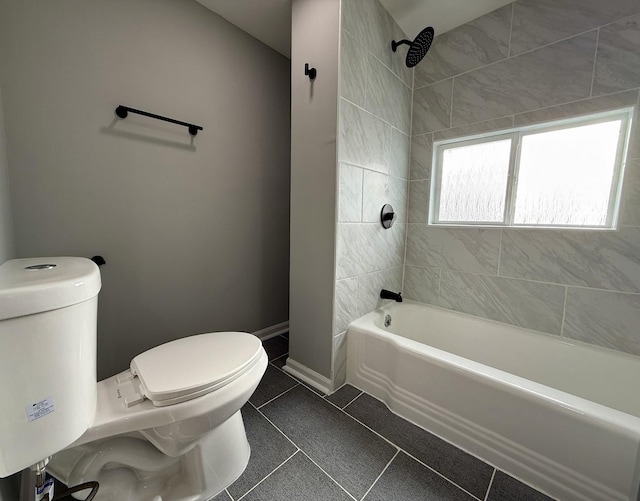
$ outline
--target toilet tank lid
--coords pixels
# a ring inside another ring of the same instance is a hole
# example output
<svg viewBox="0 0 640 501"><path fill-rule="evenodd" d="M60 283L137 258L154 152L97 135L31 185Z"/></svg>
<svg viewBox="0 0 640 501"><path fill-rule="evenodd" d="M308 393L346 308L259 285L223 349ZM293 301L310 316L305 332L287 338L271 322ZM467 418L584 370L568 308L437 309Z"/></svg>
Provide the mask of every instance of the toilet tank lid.
<svg viewBox="0 0 640 501"><path fill-rule="evenodd" d="M95 297L101 288L100 272L97 265L89 259L77 257L46 257L42 258L12 259L0 265L0 320L8 319L57 309L73 305Z"/></svg>
<svg viewBox="0 0 640 501"><path fill-rule="evenodd" d="M172 341L153 348L135 357L130 366L132 371L140 380L142 393L157 405L168 405L161 402L185 400L188 395L198 396L221 387L235 379L255 364L263 350L261 341L254 335L243 332L216 332L190 336Z"/></svg>

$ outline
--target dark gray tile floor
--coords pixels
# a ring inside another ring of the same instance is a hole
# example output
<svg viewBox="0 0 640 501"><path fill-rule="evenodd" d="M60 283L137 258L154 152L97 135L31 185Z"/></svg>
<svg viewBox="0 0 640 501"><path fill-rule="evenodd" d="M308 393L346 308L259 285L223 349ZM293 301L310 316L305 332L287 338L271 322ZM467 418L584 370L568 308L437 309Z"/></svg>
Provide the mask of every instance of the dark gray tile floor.
<svg viewBox="0 0 640 501"><path fill-rule="evenodd" d="M281 371L286 361L287 337L279 336L264 343L270 362L262 382L242 411L252 453L246 470L236 482L213 499L217 501L281 501L343 501L550 501L548 497L420 428L391 413L383 403L347 384L329 397Z"/></svg>

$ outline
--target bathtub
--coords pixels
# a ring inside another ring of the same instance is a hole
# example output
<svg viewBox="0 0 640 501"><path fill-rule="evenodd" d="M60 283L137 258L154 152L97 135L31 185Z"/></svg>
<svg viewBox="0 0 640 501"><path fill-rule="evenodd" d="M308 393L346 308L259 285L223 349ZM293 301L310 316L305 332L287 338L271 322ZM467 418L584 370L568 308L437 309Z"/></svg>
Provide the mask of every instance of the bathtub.
<svg viewBox="0 0 640 501"><path fill-rule="evenodd" d="M392 411L553 497L563 500L638 500L640 433L640 358L587 344L421 304L406 302L389 304L356 320L349 326L347 336L347 381L385 402ZM385 328L385 317L392 322Z"/></svg>

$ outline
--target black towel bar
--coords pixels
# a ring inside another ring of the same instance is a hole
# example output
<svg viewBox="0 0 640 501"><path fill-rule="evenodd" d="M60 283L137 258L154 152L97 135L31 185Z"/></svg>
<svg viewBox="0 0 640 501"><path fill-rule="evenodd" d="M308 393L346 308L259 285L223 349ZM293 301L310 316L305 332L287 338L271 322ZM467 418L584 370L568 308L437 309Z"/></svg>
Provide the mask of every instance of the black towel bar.
<svg viewBox="0 0 640 501"><path fill-rule="evenodd" d="M196 125L180 121L166 117L140 110L128 107L123 105L119 105L116 109L115 112L118 117L123 119L127 117L129 112L172 123L187 127L189 132L193 136L195 136L199 130L203 130L203 127Z"/></svg>

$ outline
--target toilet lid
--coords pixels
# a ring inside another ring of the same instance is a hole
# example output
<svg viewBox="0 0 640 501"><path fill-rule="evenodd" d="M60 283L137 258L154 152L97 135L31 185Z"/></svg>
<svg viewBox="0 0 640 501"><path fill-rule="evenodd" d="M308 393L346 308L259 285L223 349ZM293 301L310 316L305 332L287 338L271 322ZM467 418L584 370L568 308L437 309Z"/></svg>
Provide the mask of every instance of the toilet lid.
<svg viewBox="0 0 640 501"><path fill-rule="evenodd" d="M131 371L139 377L141 393L158 406L171 405L208 393L229 383L244 373L256 363L263 351L261 341L251 334L240 332L218 332L191 336L169 342L151 349L135 357L131 363Z"/></svg>

